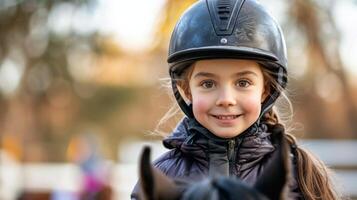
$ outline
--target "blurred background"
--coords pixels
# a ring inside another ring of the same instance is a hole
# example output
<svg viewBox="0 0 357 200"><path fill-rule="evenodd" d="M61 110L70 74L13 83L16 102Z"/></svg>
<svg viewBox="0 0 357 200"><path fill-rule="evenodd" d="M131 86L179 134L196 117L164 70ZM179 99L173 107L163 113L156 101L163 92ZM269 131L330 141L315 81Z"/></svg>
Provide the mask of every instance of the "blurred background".
<svg viewBox="0 0 357 200"><path fill-rule="evenodd" d="M102 0L0 0L0 199L129 199L130 192L136 181L136 163L142 146L147 143L153 147L155 156L165 151L160 143L161 136L151 134L160 119L173 104L167 90L160 84L160 79L168 77L166 60L168 43L174 25L183 11L196 0L152 0L148 1ZM357 0L261 0L281 25L287 41L290 76L288 94L295 109L291 120L287 114L283 116L294 134L302 140L302 144L320 156L326 163L337 171L337 180L344 194L357 197L357 157L353 152L357 151L357 28ZM180 117L172 119L163 129L169 133Z"/></svg>

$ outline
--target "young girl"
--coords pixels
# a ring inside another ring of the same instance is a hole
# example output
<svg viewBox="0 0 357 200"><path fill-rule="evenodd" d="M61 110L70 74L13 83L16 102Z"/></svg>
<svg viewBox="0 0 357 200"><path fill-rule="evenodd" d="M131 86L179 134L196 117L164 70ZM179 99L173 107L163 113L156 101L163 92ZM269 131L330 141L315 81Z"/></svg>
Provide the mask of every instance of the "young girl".
<svg viewBox="0 0 357 200"><path fill-rule="evenodd" d="M168 61L170 65L170 75L174 94L178 104L186 116L177 126L173 133L163 141L164 146L171 150L155 161L154 166L172 178L191 181L198 181L210 176L222 175L236 176L249 184L253 184L261 173L275 148L272 144L273 130L282 126L274 107L275 101L282 93L287 83L287 59L285 43L280 27L269 13L255 0L200 0L189 8L178 21L171 37ZM293 136L284 133L291 147L291 161L292 175L288 183L288 193L289 199L302 199L313 200L318 199L329 200L338 198L332 186L326 167L319 161L298 146ZM132 199L138 199L136 187L132 195Z"/></svg>

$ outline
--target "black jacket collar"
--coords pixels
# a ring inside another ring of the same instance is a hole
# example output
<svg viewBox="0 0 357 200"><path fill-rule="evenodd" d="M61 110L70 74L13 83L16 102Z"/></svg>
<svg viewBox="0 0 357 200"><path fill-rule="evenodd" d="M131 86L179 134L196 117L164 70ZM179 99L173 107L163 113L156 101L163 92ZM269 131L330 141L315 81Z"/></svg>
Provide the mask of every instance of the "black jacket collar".
<svg viewBox="0 0 357 200"><path fill-rule="evenodd" d="M243 133L236 137L235 138L227 139L217 137L193 119L184 118L175 129L170 136L167 137L163 142L164 146L169 149L176 149L180 151L184 154L210 168L218 166L219 170L226 171L226 168L229 167L229 174L236 173L231 170L237 170L236 167L232 167L233 164L239 165L238 170L246 170L256 165L267 154L273 151L274 147L271 143L270 138L270 134L266 125L261 123L260 125L254 124ZM233 148L230 144L234 144Z"/></svg>

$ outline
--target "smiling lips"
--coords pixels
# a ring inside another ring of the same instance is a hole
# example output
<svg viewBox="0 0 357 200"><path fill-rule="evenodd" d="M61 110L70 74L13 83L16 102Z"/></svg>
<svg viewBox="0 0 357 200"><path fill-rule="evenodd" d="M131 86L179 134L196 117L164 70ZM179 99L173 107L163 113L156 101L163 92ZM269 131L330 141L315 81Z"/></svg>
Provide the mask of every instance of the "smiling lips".
<svg viewBox="0 0 357 200"><path fill-rule="evenodd" d="M232 120L237 118L242 115L211 115L214 117L220 120Z"/></svg>

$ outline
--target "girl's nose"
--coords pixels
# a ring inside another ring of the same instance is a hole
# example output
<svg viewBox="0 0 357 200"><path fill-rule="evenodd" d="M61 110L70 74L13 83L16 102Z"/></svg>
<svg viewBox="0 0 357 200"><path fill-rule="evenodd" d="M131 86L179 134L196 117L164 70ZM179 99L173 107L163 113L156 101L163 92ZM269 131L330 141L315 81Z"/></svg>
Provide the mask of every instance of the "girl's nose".
<svg viewBox="0 0 357 200"><path fill-rule="evenodd" d="M217 99L216 104L217 106L221 106L225 107L232 106L236 105L237 102L236 101L235 95L231 88L227 87L223 88L222 88Z"/></svg>

